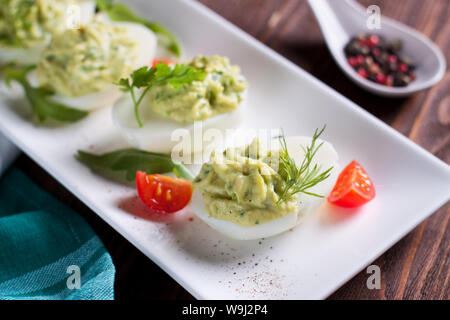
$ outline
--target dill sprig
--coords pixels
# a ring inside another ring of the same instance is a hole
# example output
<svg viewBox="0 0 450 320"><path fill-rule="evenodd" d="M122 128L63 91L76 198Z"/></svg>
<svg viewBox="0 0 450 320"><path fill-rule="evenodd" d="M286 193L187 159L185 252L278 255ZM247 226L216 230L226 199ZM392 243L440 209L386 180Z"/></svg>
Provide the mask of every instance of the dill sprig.
<svg viewBox="0 0 450 320"><path fill-rule="evenodd" d="M284 180L286 184L277 203L289 200L294 194L301 193L322 198L325 196L314 193L308 191L309 189L328 178L333 167L321 172L321 167L316 164L312 167L312 162L314 157L323 144L323 142L317 145L316 144L317 140L325 130L325 125L320 131L316 129L310 145L306 147L301 146L305 154L300 167L297 166L294 159L290 157L287 146L284 134L279 138L282 149L280 154L279 173Z"/></svg>

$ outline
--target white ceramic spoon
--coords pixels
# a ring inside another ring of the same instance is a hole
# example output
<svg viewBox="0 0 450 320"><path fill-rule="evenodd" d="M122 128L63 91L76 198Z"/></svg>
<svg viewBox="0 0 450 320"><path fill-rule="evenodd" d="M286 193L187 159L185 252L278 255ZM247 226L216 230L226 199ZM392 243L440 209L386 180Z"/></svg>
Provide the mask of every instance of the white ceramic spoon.
<svg viewBox="0 0 450 320"><path fill-rule="evenodd" d="M382 16L380 29L369 30L366 23L369 16L364 8L353 0L308 0L309 4L313 11L319 23L328 47L337 63L350 79L363 88L373 93L384 96L393 97L407 96L419 91L430 87L437 83L444 75L446 68L446 64L443 54L436 45L421 33L405 25ZM399 39L403 42L402 53L409 57L417 67L415 71L417 78L405 87L390 87L376 83L360 77L354 69L347 62L344 51L345 46L353 36L356 36L361 33L373 33L381 36L388 40Z"/></svg>

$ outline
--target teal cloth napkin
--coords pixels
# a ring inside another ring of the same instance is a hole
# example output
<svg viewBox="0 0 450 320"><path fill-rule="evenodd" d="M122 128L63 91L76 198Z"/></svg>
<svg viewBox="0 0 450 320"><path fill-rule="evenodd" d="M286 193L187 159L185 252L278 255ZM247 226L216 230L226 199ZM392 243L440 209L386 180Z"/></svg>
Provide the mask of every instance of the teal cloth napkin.
<svg viewBox="0 0 450 320"><path fill-rule="evenodd" d="M113 287L114 283L115 269L110 256L99 239L91 228L80 216L34 184L23 172L12 166L0 180L0 299L45 299L50 300L69 299L73 300L96 299L114 299ZM77 283L81 285L77 290Z"/></svg>

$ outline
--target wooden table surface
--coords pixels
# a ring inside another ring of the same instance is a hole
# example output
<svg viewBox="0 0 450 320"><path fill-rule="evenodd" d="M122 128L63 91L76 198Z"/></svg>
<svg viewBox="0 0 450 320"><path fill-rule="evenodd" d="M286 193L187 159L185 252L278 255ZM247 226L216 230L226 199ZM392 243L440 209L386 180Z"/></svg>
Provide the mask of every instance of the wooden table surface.
<svg viewBox="0 0 450 320"><path fill-rule="evenodd" d="M305 0L199 0L204 4L309 72L447 163L450 163L450 74L447 69L444 79L431 89L417 94L407 99L385 99L370 94L352 84L337 67L327 49L313 14ZM367 274L363 271L334 293L329 299L450 299L449 264L450 229L448 225L450 214L450 204L448 203L373 262L381 268L382 281L380 290L368 290L366 286ZM22 155L17 163L33 180L79 212L90 224L98 234L111 254L117 270L115 286L117 299L193 299L188 293L153 263L73 196L69 192L26 156ZM406 0L398 1L376 0L363 0L365 6L373 4L380 6L382 14L391 17L417 29L433 40L444 52L448 65L450 65L450 0Z"/></svg>

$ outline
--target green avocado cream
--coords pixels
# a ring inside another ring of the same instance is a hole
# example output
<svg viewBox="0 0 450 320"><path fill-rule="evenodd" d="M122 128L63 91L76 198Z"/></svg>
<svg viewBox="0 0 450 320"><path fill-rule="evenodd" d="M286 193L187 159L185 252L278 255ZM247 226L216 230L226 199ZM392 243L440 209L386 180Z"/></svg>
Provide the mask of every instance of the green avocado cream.
<svg viewBox="0 0 450 320"><path fill-rule="evenodd" d="M206 205L206 209L210 216L218 219L230 221L243 226L251 226L268 222L298 210L297 197L295 196L278 204L279 197L285 185L284 181L275 169L279 156L278 151L264 151L256 138L251 144L246 147L230 148L219 154L213 153L209 162L205 163L200 172L194 180L193 186L201 191Z"/></svg>
<svg viewBox="0 0 450 320"><path fill-rule="evenodd" d="M37 67L37 78L40 84L59 94L69 97L76 97L99 91L117 81L123 77L127 77L134 69L134 63L138 56L138 46L136 41L130 38L126 28L108 23L96 18L91 23L78 29L69 29L58 35L54 36L50 44L43 52L43 58Z"/></svg>
<svg viewBox="0 0 450 320"><path fill-rule="evenodd" d="M207 74L203 81L194 81L179 87L175 87L169 84L153 87L149 92L146 104L150 108L156 113L165 118L168 118L181 123L190 123L203 120L219 114L230 112L238 108L242 99L242 94L248 86L247 82L241 77L239 67L230 65L229 58L218 56L209 56L211 57L198 56L187 64L203 71Z"/></svg>
<svg viewBox="0 0 450 320"><path fill-rule="evenodd" d="M69 4L77 3L75 0L0 0L0 44L5 46L26 48L31 47L47 38L49 34L63 31L66 25L66 11Z"/></svg>

